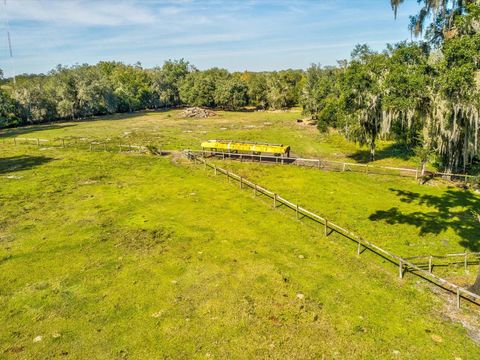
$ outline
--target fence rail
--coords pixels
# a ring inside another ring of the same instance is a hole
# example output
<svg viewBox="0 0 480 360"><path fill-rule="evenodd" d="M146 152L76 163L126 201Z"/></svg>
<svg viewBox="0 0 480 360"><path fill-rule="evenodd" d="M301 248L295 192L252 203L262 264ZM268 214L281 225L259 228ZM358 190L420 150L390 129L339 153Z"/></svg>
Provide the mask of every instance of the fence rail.
<svg viewBox="0 0 480 360"><path fill-rule="evenodd" d="M363 164L311 158L273 156L271 155L261 155L245 154L226 152L216 152L197 150L188 150L193 153L201 155L202 157L211 156L220 157L223 159L237 159L241 161L246 161L248 160L262 162L282 164L290 164L300 166L340 172L358 172L370 174L389 175L419 178L423 175L419 169L397 167ZM466 183L479 184L480 176L464 174L460 174L437 172L426 171L425 174L432 177L440 177L449 181L461 181Z"/></svg>
<svg viewBox="0 0 480 360"><path fill-rule="evenodd" d="M420 260L425 259L428 261L424 263L417 264L417 266L428 266L428 270L431 274L434 266L444 266L457 265L463 262L464 269L467 270L468 266L473 265L478 265L480 262L480 252L471 252L467 253L448 254L442 255L424 255L409 257L405 259L410 260ZM434 263L434 259L444 259L450 260L445 263L445 262L438 263ZM459 260L450 261L453 258L458 258Z"/></svg>
<svg viewBox="0 0 480 360"><path fill-rule="evenodd" d="M279 204L283 204L296 212L297 220L302 215L311 219L324 226L324 233L326 237L333 231L350 240L357 244L357 254L361 254L363 248L369 250L394 264L398 264L399 277L403 278L406 271L410 271L420 277L428 280L456 295L456 304L459 309L461 298L468 300L476 305L480 305L480 296L468 290L432 273L431 271L426 271L418 265L411 262L412 258L404 258L382 248L321 216L314 213L253 182L250 181L241 176L231 172L207 161L203 156L199 156L197 151L185 150L185 156L196 164L201 163L204 167L213 169L215 175L220 174L226 175L229 180L239 181L240 188L248 187L254 190L254 195L262 194L272 199L275 209ZM416 259L425 257L426 256L415 257Z"/></svg>

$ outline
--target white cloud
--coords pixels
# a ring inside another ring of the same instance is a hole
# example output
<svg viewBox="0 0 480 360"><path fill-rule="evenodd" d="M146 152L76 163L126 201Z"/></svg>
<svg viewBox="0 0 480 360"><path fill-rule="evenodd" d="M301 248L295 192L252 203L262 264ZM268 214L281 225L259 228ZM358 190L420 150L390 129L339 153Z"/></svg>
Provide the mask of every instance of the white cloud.
<svg viewBox="0 0 480 360"><path fill-rule="evenodd" d="M53 25L58 24L76 26L80 25L85 26L112 26L136 24L147 24L155 22L155 16L145 8L136 3L121 1L115 3L100 1L85 1L71 0L67 1L23 0L7 1L7 15L10 21L34 21L48 23Z"/></svg>

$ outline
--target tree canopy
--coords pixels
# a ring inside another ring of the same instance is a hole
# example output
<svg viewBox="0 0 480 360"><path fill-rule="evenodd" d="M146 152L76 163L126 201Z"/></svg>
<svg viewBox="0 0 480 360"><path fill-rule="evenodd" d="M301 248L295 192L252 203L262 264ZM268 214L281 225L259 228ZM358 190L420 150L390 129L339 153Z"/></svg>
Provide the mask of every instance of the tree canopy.
<svg viewBox="0 0 480 360"><path fill-rule="evenodd" d="M313 65L307 69L301 102L305 113L318 120L318 128L323 131L329 127L335 127L348 138L370 147L372 160L375 154L376 140L380 138L392 139L417 153L436 155L438 165L448 171L465 171L478 160L479 148L480 74L480 5L473 1L430 1L424 0L421 12L412 18L417 30L423 31L424 27L436 29L440 23L442 36L426 36L426 41L406 42L390 45L382 52L374 52L366 45L358 45L352 52L350 60L344 62L334 69ZM395 11L402 1L391 1ZM429 17L433 23L427 25Z"/></svg>

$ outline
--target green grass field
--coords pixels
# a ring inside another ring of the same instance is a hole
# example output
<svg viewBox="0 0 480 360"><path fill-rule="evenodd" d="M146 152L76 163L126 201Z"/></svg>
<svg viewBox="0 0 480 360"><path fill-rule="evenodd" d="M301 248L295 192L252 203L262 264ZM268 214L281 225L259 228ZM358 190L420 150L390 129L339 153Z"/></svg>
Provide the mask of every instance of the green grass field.
<svg viewBox="0 0 480 360"><path fill-rule="evenodd" d="M54 358L86 359L222 358L369 359L475 359L480 357L480 348L474 341L476 326L465 328L459 321L474 325L479 310L469 305L456 310L449 296L411 274L399 281L396 268L368 252L356 257L356 247L334 234L325 239L321 228L305 221L296 221L293 215L236 186L180 158L15 146L9 141L0 145L0 358L25 359ZM292 167L225 162L221 165L239 173L401 255L454 252L477 246L478 229L468 217L470 208L478 205L478 195L443 186L419 186L411 179L349 173L334 173ZM93 137L114 136L141 128L134 139L139 141L147 133L164 135L170 148L192 147L204 138L197 133L184 132L198 122L210 129L280 119L267 131L238 128L226 135L245 138L263 135L268 141L287 142L286 130L298 147L319 155L333 149L355 148L352 144L315 142L321 138L313 129L290 124L298 114L243 113L225 114L215 120L182 120L175 118L176 112L143 115L124 119L49 125L9 130L5 135L50 138L65 136ZM402 159L387 157L381 163L398 163Z"/></svg>

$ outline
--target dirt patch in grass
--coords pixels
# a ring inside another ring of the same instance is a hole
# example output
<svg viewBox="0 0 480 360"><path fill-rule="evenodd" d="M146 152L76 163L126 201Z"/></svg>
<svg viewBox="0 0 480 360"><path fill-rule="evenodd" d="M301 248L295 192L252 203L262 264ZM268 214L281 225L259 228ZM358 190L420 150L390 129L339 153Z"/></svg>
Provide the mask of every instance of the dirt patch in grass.
<svg viewBox="0 0 480 360"><path fill-rule="evenodd" d="M23 350L24 352L24 347L22 346L12 346L6 349L5 349L4 353L13 353L13 354L22 352Z"/></svg>
<svg viewBox="0 0 480 360"><path fill-rule="evenodd" d="M442 296L445 300L445 305L440 309L441 316L450 321L461 324L461 325L467 332L468 336L472 341L478 345L480 345L480 326L478 320L478 313L469 311L465 311L462 309L458 309L456 303L456 298L450 294L446 294L440 288L435 287L431 289L440 296ZM466 303L466 300L463 300L464 307Z"/></svg>
<svg viewBox="0 0 480 360"><path fill-rule="evenodd" d="M156 229L117 229L111 232L105 233L101 240L109 240L114 241L117 247L120 247L130 251L141 252L150 252L156 249L160 248L162 253L168 251L168 243L172 238L173 234L170 230L163 228L158 228Z"/></svg>

